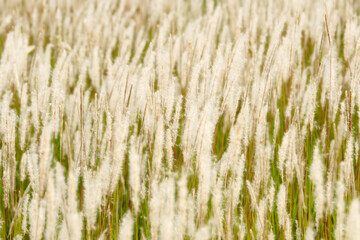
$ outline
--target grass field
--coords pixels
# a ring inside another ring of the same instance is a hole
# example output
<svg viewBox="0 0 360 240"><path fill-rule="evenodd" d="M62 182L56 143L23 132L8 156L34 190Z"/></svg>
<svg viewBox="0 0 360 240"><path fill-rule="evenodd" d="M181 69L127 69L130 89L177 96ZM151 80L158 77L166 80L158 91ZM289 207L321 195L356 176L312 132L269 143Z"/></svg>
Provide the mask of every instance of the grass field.
<svg viewBox="0 0 360 240"><path fill-rule="evenodd" d="M0 0L0 239L152 239L157 240L186 239L202 240L213 239L360 239L360 116L360 2L353 0L223 0L172 0L25 0Z"/></svg>

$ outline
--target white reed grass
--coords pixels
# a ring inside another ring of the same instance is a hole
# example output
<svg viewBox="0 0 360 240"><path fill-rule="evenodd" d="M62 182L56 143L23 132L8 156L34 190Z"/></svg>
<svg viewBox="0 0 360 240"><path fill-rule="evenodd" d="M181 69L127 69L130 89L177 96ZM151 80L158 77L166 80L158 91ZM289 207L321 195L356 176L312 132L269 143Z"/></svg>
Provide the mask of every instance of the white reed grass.
<svg viewBox="0 0 360 240"><path fill-rule="evenodd" d="M0 239L272 239L356 239L359 234L359 144L360 87L359 83L360 29L357 17L360 7L359 1L288 1L278 0L170 1L128 0L88 1L74 0L40 1L0 0L0 208Z"/></svg>
<svg viewBox="0 0 360 240"><path fill-rule="evenodd" d="M130 212L127 212L123 217L121 223L119 232L118 239L131 239L133 235L133 227L134 221L132 216Z"/></svg>
<svg viewBox="0 0 360 240"><path fill-rule="evenodd" d="M316 218L316 226L318 226L320 220L323 216L325 208L325 204L326 198L325 199L324 178L323 176L324 174L324 167L320 153L319 147L320 146L316 145L313 155L313 161L310 168L310 178L312 181L314 185L314 196L315 200Z"/></svg>

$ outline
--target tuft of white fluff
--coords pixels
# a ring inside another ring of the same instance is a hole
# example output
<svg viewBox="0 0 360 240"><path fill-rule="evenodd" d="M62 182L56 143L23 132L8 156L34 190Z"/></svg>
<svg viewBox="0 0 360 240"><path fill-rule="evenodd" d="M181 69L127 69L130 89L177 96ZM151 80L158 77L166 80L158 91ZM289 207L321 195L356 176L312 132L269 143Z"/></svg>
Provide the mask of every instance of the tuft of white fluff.
<svg viewBox="0 0 360 240"><path fill-rule="evenodd" d="M149 211L149 217L151 224L151 233L152 239L158 239L158 231L160 223L161 194L159 189L159 185L156 179L151 183L150 190L152 191L150 192Z"/></svg>
<svg viewBox="0 0 360 240"><path fill-rule="evenodd" d="M21 100L21 112L19 125L20 139L20 146L22 150L24 150L26 137L28 125L28 118L29 112L27 106L28 97L27 90L28 92L28 88L27 84L24 84L22 89Z"/></svg>
<svg viewBox="0 0 360 240"><path fill-rule="evenodd" d="M45 235L45 239L55 239L58 210L57 207L56 195L56 191L54 181L54 175L52 169L49 173L47 186L47 190L46 197L47 195L46 201L47 199L47 215L47 219Z"/></svg>
<svg viewBox="0 0 360 240"><path fill-rule="evenodd" d="M345 185L347 189L350 189L354 184L355 179L354 178L353 162L354 148L354 140L352 136L350 135L348 138L345 155L344 165L344 169Z"/></svg>
<svg viewBox="0 0 360 240"><path fill-rule="evenodd" d="M38 195L35 194L32 199L30 203L29 209L30 221L30 238L35 240L39 240L42 239L44 227L45 225L45 207L46 203L44 199L40 199Z"/></svg>
<svg viewBox="0 0 360 240"><path fill-rule="evenodd" d="M162 164L163 153L164 139L164 123L163 118L161 115L159 120L158 118L155 138L154 147L153 166L155 177L158 177L160 173L160 171Z"/></svg>
<svg viewBox="0 0 360 240"><path fill-rule="evenodd" d="M209 228L208 226L204 226L200 228L199 228L196 233L195 238L195 240L208 240L210 237Z"/></svg>
<svg viewBox="0 0 360 240"><path fill-rule="evenodd" d="M183 173L180 179L177 183L178 184L178 188L177 211L177 215L175 216L177 224L175 224L175 226L177 230L177 239L183 239L186 230L187 216L187 197L188 193L187 186L187 174Z"/></svg>
<svg viewBox="0 0 360 240"><path fill-rule="evenodd" d="M129 182L131 189L131 198L135 214L136 213L137 213L139 209L140 200L139 198L139 194L141 181L140 176L141 172L140 167L141 169L140 162L140 156L138 152L137 151L135 144L136 144L135 139L136 138L132 137L130 150L129 157Z"/></svg>
<svg viewBox="0 0 360 240"><path fill-rule="evenodd" d="M310 178L312 181L314 185L314 194L315 202L316 222L316 226L318 226L320 220L323 216L325 207L324 208L326 199L325 197L324 180L324 165L323 165L318 144L317 143L314 150L313 161L310 168Z"/></svg>
<svg viewBox="0 0 360 240"><path fill-rule="evenodd" d="M23 233L27 233L28 231L27 224L28 226L28 220L27 222L28 214L29 197L28 193L25 197L24 201L22 205L22 224L21 226ZM1 223L1 220L0 222ZM1 224L0 225L1 227ZM0 229L1 231L1 228Z"/></svg>
<svg viewBox="0 0 360 240"><path fill-rule="evenodd" d="M124 216L122 219L122 221L119 228L120 229L119 231L118 240L125 239L132 239L133 233L133 229L134 221L132 215L130 211L128 211Z"/></svg>
<svg viewBox="0 0 360 240"><path fill-rule="evenodd" d="M337 180L336 197L336 206L337 218L335 232L335 239L339 240L343 239L344 232L345 218L345 202L344 198L345 190L345 186L343 180L342 165L340 165L340 174L338 182Z"/></svg>
<svg viewBox="0 0 360 240"><path fill-rule="evenodd" d="M277 197L277 212L279 220L279 223L281 227L285 227L286 220L287 216L286 203L286 189L285 185L281 184L279 190Z"/></svg>
<svg viewBox="0 0 360 240"><path fill-rule="evenodd" d="M162 205L161 216L160 235L160 239L165 240L170 239L174 239L174 228L175 224L174 220L175 214L175 190L173 177L165 180L161 183L160 188L162 191Z"/></svg>
<svg viewBox="0 0 360 240"><path fill-rule="evenodd" d="M352 201L349 208L349 212L347 216L346 231L346 235L347 239L354 240L358 240L360 237L360 203L359 199L356 199Z"/></svg>
<svg viewBox="0 0 360 240"><path fill-rule="evenodd" d="M117 185L123 169L123 164L125 157L126 146L127 136L128 138L129 123L127 117L121 115L119 111L117 117L115 120L114 135L113 134L114 142L114 148L112 164L111 176L110 193L114 192Z"/></svg>
<svg viewBox="0 0 360 240"><path fill-rule="evenodd" d="M306 229L305 236L305 240L314 240L315 238L315 234L313 229L312 224L309 224Z"/></svg>

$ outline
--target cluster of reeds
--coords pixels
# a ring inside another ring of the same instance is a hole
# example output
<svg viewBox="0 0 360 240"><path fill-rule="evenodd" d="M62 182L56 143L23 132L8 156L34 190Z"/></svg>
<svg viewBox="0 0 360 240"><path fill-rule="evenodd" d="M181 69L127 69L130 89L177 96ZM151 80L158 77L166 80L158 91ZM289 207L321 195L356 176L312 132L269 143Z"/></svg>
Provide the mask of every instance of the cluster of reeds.
<svg viewBox="0 0 360 240"><path fill-rule="evenodd" d="M0 239L164 239L360 239L360 233L360 65L360 2L351 0L316 1L312 0L211 0L197 1L175 0L105 0L0 0L0 231Z"/></svg>

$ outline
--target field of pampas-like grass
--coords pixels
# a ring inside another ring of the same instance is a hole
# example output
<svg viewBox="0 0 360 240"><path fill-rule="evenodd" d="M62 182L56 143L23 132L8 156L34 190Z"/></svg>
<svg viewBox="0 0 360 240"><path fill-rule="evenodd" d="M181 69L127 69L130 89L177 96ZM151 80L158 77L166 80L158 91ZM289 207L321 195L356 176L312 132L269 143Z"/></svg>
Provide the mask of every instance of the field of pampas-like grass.
<svg viewBox="0 0 360 240"><path fill-rule="evenodd" d="M310 240L315 239L360 240L360 1L352 0L67 0L0 0L0 239L61 240L119 239L190 240L244 239L249 240Z"/></svg>

